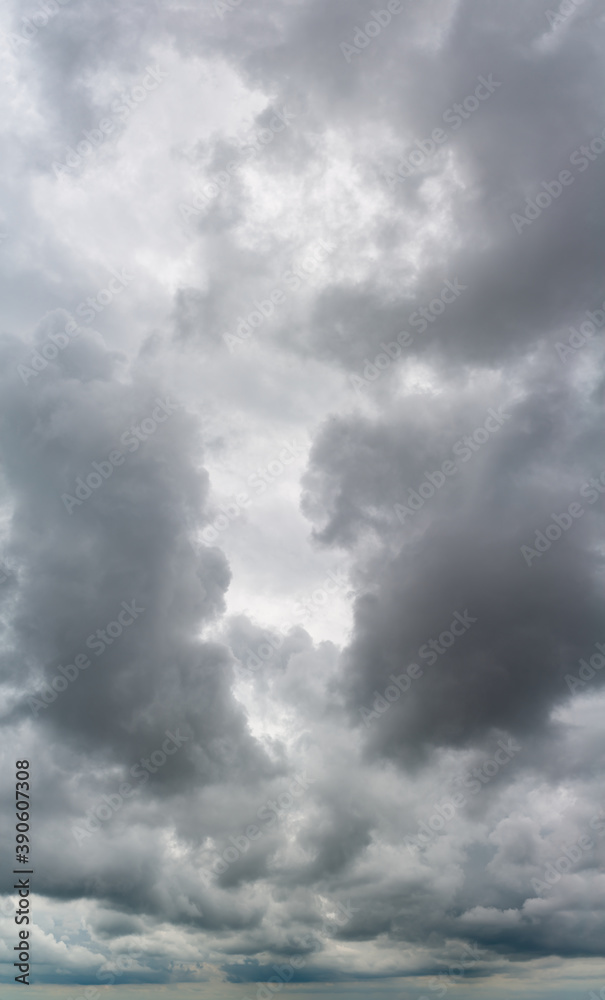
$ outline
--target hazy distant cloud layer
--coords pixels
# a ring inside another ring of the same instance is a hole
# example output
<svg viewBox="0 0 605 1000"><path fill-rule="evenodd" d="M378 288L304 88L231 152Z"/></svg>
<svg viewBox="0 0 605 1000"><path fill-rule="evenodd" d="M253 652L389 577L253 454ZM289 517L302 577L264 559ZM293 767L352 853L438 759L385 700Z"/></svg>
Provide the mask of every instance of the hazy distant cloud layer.
<svg viewBox="0 0 605 1000"><path fill-rule="evenodd" d="M604 236L603 12L594 0L549 7L540 0L487 4L482 0L392 0L373 9L359 0L159 0L155 3L74 1L4 7L0 26L4 64L0 276L4 309L0 369L3 872L12 871L13 760L31 760L35 866L33 981L77 997L77 986L199 989L201 996L260 997L291 980L305 997L329 989L345 997L444 995L458 979L489 996L573 996L602 988L605 821L602 792L605 626L602 613L605 464L603 433ZM2 981L13 984L14 897L8 873L2 904Z"/></svg>

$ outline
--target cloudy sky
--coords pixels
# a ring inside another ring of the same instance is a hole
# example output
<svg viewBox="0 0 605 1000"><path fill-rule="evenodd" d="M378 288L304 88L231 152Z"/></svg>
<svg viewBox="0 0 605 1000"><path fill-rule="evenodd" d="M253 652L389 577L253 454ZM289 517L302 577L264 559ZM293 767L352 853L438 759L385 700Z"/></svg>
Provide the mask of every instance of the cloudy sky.
<svg viewBox="0 0 605 1000"><path fill-rule="evenodd" d="M9 999L22 995L15 977L15 761L28 759L31 776L31 982L32 997L137 1000L266 1000L275 995L373 1000L580 998L605 989L605 690L604 201L604 7L594 0L409 0L89 0L7 0L0 12L2 103L0 418L1 493L0 562L2 809L1 981Z"/></svg>

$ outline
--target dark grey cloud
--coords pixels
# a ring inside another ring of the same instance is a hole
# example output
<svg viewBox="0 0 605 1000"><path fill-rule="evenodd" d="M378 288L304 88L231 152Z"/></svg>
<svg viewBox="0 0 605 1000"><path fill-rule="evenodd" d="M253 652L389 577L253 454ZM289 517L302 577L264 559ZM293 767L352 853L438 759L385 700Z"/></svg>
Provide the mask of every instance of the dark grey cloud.
<svg viewBox="0 0 605 1000"><path fill-rule="evenodd" d="M429 400L408 399L384 418L336 418L327 424L312 453L306 507L312 513L326 512L316 537L325 544L354 544L371 532L381 549L359 564L355 637L344 658L343 682L354 716L388 686L390 677L416 661L427 676L418 679L368 735L372 744L391 754L417 754L421 746L463 746L497 728L520 734L549 728L552 707L570 697L564 678L583 656L592 655L601 629L598 541L603 511L583 487L605 459L594 432L600 418L600 401L577 400L551 360L546 362L549 381L544 380L541 365L520 392L467 390L459 383L451 394ZM448 630L455 612L468 612L473 624L449 647L425 645ZM548 529L555 542L539 541L545 551L535 549L537 533L553 523L552 514L565 514L569 529ZM580 501L583 515L574 521L566 512L573 501ZM449 476L442 472L443 461L453 463ZM490 412L504 416L501 427Z"/></svg>

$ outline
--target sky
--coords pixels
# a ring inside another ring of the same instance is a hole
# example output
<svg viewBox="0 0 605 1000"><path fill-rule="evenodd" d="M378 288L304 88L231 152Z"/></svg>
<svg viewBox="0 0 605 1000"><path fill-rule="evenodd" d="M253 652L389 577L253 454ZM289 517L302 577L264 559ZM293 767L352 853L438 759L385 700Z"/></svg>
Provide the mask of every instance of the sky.
<svg viewBox="0 0 605 1000"><path fill-rule="evenodd" d="M51 1000L269 1000L274 996L367 1000L605 998L605 613L604 331L605 11L593 0L457 0L103 0L7 0L0 11L1 87L0 284L0 686L1 806L0 981L7 1000L22 996L18 973L16 783L27 767L29 997Z"/></svg>

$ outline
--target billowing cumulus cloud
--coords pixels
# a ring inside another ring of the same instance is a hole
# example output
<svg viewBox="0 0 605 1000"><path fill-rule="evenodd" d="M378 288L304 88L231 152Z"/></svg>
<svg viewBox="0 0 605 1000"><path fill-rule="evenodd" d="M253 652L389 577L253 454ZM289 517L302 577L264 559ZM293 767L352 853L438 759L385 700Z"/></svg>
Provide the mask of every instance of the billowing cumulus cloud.
<svg viewBox="0 0 605 1000"><path fill-rule="evenodd" d="M572 997L602 989L605 828L602 793L605 626L602 611L604 509L602 203L605 139L601 109L603 14L594 0L572 3L391 0L373 7L358 0L159 0L155 3L50 2L5 6L0 23L4 66L0 259L3 323L0 339L2 868L0 976L9 997L15 993L14 761L28 760L32 795L30 978L34 992L98 1000L108 984L117 995L266 998L293 983L301 995L425 997L431 995Z"/></svg>

